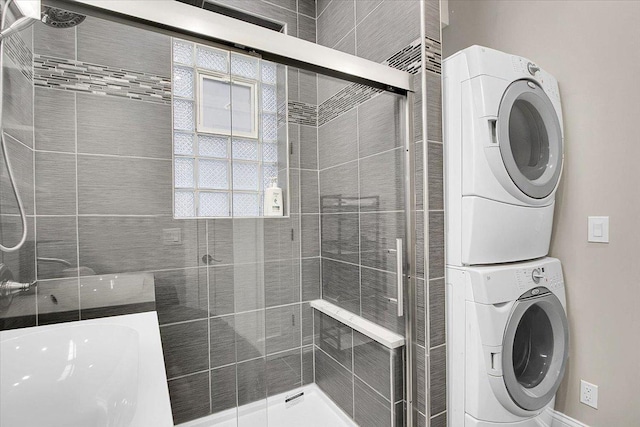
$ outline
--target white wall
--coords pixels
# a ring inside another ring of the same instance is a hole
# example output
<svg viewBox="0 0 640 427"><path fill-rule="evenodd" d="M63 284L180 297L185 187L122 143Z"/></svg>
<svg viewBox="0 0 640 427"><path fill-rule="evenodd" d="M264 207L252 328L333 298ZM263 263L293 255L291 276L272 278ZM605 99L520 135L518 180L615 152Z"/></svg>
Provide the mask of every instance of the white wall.
<svg viewBox="0 0 640 427"><path fill-rule="evenodd" d="M571 338L570 360L566 377L558 394L556 409L591 426L615 427L640 426L640 196L640 1L464 1L450 0L450 25L443 30L444 57L472 44L478 44L527 57L556 76L559 81L565 125L565 169L558 194L551 253L563 262L568 297ZM610 244L587 243L587 215L607 215L611 217ZM579 403L579 386L580 378L599 385L598 411Z"/></svg>

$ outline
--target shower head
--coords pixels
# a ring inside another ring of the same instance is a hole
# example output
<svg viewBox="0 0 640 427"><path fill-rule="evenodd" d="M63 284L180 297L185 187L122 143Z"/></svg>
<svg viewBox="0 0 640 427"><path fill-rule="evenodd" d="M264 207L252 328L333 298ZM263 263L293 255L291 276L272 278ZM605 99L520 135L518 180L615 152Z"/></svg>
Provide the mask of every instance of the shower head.
<svg viewBox="0 0 640 427"><path fill-rule="evenodd" d="M49 26L56 28L71 28L81 23L85 20L86 16L64 10L46 6L44 6L42 16L42 22Z"/></svg>

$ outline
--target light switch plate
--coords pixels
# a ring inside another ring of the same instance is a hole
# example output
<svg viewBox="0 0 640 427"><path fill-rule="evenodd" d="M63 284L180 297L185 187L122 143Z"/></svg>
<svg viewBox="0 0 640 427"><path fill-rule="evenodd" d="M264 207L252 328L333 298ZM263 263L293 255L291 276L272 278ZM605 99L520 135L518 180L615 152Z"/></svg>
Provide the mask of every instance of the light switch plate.
<svg viewBox="0 0 640 427"><path fill-rule="evenodd" d="M588 219L588 242L605 243L609 243L609 216L589 216Z"/></svg>

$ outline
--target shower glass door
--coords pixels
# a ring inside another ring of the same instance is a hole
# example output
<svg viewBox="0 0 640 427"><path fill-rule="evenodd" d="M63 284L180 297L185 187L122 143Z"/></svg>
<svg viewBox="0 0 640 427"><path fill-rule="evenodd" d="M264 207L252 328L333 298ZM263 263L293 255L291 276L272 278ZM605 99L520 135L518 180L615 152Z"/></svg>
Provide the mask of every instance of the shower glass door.
<svg viewBox="0 0 640 427"><path fill-rule="evenodd" d="M206 417L211 425L253 427L284 426L315 402L322 402L323 417L304 420L306 426L340 425L347 418L361 425L407 425L406 403L413 390L411 351L387 348L361 333L316 314L309 303L319 298L405 337L411 345L414 318L413 289L409 282L415 264L414 243L413 149L410 95L382 84L366 85L363 79L340 79L330 70L295 68L290 58L251 51L159 27L101 14L96 10L70 7L80 2L55 1L81 12L92 12L74 28L62 29L38 24L34 27L33 86L35 101L36 250L38 258L63 260L72 267L38 261L38 279L54 289L76 282L75 303L79 314L91 303L108 311L120 303L108 295L93 301L86 285L101 275L135 275L154 289L174 421L176 425ZM265 216L267 206L281 206L282 216ZM60 310L39 300L39 310ZM282 192L278 202L273 195L272 184ZM314 392L326 395L329 399L311 399ZM53 178L60 185L46 186Z"/></svg>

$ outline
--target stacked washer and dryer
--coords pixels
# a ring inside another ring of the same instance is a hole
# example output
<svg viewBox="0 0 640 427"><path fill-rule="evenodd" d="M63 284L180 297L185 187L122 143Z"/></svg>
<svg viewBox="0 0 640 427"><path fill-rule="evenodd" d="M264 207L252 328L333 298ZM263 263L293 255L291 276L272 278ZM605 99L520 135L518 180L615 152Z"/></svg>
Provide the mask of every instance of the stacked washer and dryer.
<svg viewBox="0 0 640 427"><path fill-rule="evenodd" d="M563 159L563 135L561 107L557 81L548 73L527 59L479 46L473 46L455 54L443 61L443 98L445 151L448 371L449 427L507 426L530 427L550 426L555 394L565 371L569 341L564 284L560 260L547 257L551 238L555 194L561 174Z"/></svg>

